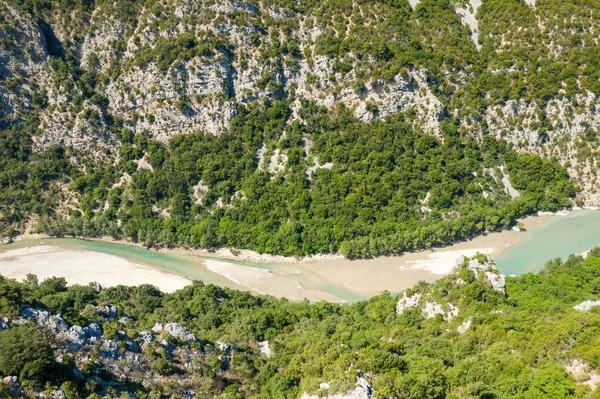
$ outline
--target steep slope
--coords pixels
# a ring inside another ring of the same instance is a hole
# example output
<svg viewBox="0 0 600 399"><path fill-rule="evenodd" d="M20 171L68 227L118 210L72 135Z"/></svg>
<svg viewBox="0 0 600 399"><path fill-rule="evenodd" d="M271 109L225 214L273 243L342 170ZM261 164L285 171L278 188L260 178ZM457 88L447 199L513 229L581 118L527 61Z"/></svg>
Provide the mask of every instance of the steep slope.
<svg viewBox="0 0 600 399"><path fill-rule="evenodd" d="M243 398L427 398L450 397L524 398L598 398L598 285L599 249L594 249L587 260L577 256L549 262L541 273L508 278L498 274L492 261L481 255L459 262L451 274L432 285L420 284L394 298L388 293L351 305L295 303L196 283L173 294L163 294L150 286L103 288L94 285L66 287L63 280L54 278L40 283L32 276L23 284L0 278L0 292L4 292L0 308L0 348L0 396L24 397Z"/></svg>
<svg viewBox="0 0 600 399"><path fill-rule="evenodd" d="M111 235L153 244L239 247L289 255L340 251L353 256L369 256L443 244L510 225L518 215L576 205L598 206L596 166L598 116L595 111L600 85L597 65L597 6L595 1L564 2L547 0L532 4L521 1L378 1L365 3L343 0L315 1L203 2L188 0L139 2L2 0L0 67L0 123L4 137L15 136L15 129L32 140L28 152L35 156L58 145L72 169L40 180L51 206L23 206L16 195L4 195L0 220L4 236L26 229L30 220L40 229L58 234ZM380 156L401 135L420 137L422 132L438 139L415 147L419 151L438 146L453 149L435 164L422 169L401 152ZM465 217L440 238L422 230L407 241L396 238L423 220L430 224ZM509 179L518 192L536 193L509 205L498 182ZM31 181L31 174L16 170L6 174L8 188L17 175L23 181ZM517 164L513 156L526 152L549 159L546 163L523 155ZM575 199L576 189L557 162L566 169L581 191ZM312 219L324 228L317 232L306 219ZM387 122L395 132L381 138ZM365 147L361 145L360 137L372 137ZM534 177L546 187L529 184ZM204 187L201 199L193 187ZM415 206L428 197L432 204ZM491 211L508 205L512 211ZM334 203L342 208L323 211ZM344 151L356 151L345 160ZM408 178L406 189L399 176ZM248 234L249 226L261 230Z"/></svg>

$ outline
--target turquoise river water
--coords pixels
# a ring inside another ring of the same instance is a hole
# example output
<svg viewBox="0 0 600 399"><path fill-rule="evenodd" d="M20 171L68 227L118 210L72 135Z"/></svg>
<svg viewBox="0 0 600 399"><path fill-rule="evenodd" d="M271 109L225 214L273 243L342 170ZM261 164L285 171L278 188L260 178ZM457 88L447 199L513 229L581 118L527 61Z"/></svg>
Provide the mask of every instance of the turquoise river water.
<svg viewBox="0 0 600 399"><path fill-rule="evenodd" d="M553 216L544 224L530 231L522 232L523 239L509 248L498 257L496 261L499 271L506 275L514 274L518 275L523 273L539 271L547 261L556 258L565 258L574 253L579 253L600 245L600 211L575 211L566 216Z"/></svg>
<svg viewBox="0 0 600 399"><path fill-rule="evenodd" d="M565 258L570 254L582 252L600 244L600 211L575 211L566 216L552 216L542 225L532 230L519 233L524 237L505 251L496 259L498 270L507 275L539 271L547 261L558 257ZM243 288L225 278L206 269L203 265L203 261L209 258L192 255L183 255L150 251L137 246L86 240L64 238L43 240L44 244L69 249L105 253L121 257L131 261L178 274L193 279L198 279L208 283L235 288ZM317 274L308 272L298 273L294 271L294 266L289 264L268 264L228 261L248 266L271 270L275 274L296 280L304 287L328 293L350 302L366 298L340 285L333 284L320 278ZM0 252L32 245L39 245L40 241L29 240L1 246ZM366 262L364 274L376 273L375 267ZM330 260L320 260L316 263L325 263Z"/></svg>

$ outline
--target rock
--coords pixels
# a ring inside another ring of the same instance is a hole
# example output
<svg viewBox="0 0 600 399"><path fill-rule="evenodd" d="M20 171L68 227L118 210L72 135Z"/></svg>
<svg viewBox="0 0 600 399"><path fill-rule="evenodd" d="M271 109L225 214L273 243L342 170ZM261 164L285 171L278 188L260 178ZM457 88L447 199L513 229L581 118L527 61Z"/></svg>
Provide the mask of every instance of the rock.
<svg viewBox="0 0 600 399"><path fill-rule="evenodd" d="M267 357L271 357L272 356L272 352L269 343L269 341L261 341L263 342L259 342L257 346L260 353L265 356Z"/></svg>
<svg viewBox="0 0 600 399"><path fill-rule="evenodd" d="M492 260L488 257L485 258L486 261L480 262L476 256L470 259L468 263L468 268L474 272L476 278L480 278L480 272L484 273L483 274L490 283L493 289L500 292L505 293L505 276L499 273L495 265Z"/></svg>
<svg viewBox="0 0 600 399"><path fill-rule="evenodd" d="M219 350L223 352L228 353L231 349L230 345L226 343L221 341L217 341L216 343L215 341L215 347Z"/></svg>
<svg viewBox="0 0 600 399"><path fill-rule="evenodd" d="M118 360L120 356L119 355L119 348L118 343L114 340L103 340L99 348L100 348L101 358L106 361L114 360Z"/></svg>
<svg viewBox="0 0 600 399"><path fill-rule="evenodd" d="M396 313L399 315L403 314L404 310L417 306L419 301L421 298L421 294L417 293L416 293L409 297L406 296L406 292L404 292L403 297L398 300L396 307Z"/></svg>
<svg viewBox="0 0 600 399"><path fill-rule="evenodd" d="M67 399L67 398L65 394L61 389L56 389L58 390L54 390L49 394L48 398L51 399Z"/></svg>
<svg viewBox="0 0 600 399"><path fill-rule="evenodd" d="M92 323L91 323L83 329L86 337L89 338L100 338L103 334L102 328L101 328L99 324L95 322L94 322Z"/></svg>
<svg viewBox="0 0 600 399"><path fill-rule="evenodd" d="M25 323L29 320L34 321L40 328L47 329L56 334L64 333L68 331L69 327L65 320L59 315L52 315L46 310L25 306L21 312L21 318L18 323Z"/></svg>
<svg viewBox="0 0 600 399"><path fill-rule="evenodd" d="M500 292L505 293L505 276L496 272L486 272L485 274L488 279L492 285L493 289Z"/></svg>
<svg viewBox="0 0 600 399"><path fill-rule="evenodd" d="M6 390L11 397L24 397L24 393L21 387L21 385L18 381L18 378L15 376L7 376L2 379L2 384L6 386Z"/></svg>
<svg viewBox="0 0 600 399"><path fill-rule="evenodd" d="M154 342L154 337L151 332L143 331L139 333L138 332L138 336L142 342L141 345L142 349L144 349L149 346Z"/></svg>
<svg viewBox="0 0 600 399"><path fill-rule="evenodd" d="M459 334L463 334L468 330L472 323L472 318L470 318L464 322L459 326L457 328L457 332L458 330Z"/></svg>
<svg viewBox="0 0 600 399"><path fill-rule="evenodd" d="M99 316L101 316L106 319L113 319L117 317L118 315L118 308L115 306L109 305L111 306L106 305L108 306L99 307L95 307Z"/></svg>
<svg viewBox="0 0 600 399"><path fill-rule="evenodd" d="M95 342L102 337L103 332L101 328L98 323L94 322L85 327L75 326L70 327L67 331L57 334L57 337L61 338L70 343L74 350L79 350L84 346Z"/></svg>
<svg viewBox="0 0 600 399"><path fill-rule="evenodd" d="M589 364L581 359L572 359L570 363L564 363L565 369L579 382L590 387L591 391L595 391L600 383L600 375L594 370L589 366Z"/></svg>
<svg viewBox="0 0 600 399"><path fill-rule="evenodd" d="M190 332L187 328L183 327L176 323L165 323L167 324L156 323L152 330L157 333L165 332L183 342L188 343L194 342L196 339L195 335Z"/></svg>
<svg viewBox="0 0 600 399"><path fill-rule="evenodd" d="M301 399L375 399L372 395L372 388L366 380L362 377L358 377L356 383L356 388L345 393L338 393L333 395L329 395L325 397L320 397L316 395L311 395L304 393L301 397ZM320 385L321 389L329 389L329 384L324 383Z"/></svg>
<svg viewBox="0 0 600 399"><path fill-rule="evenodd" d="M593 301L591 300L586 300L588 301L584 301L579 304L572 307L576 310L581 311L588 311L594 307L600 307L600 300Z"/></svg>
<svg viewBox="0 0 600 399"><path fill-rule="evenodd" d="M10 328L9 323L9 319L0 315L0 331L7 330Z"/></svg>
<svg viewBox="0 0 600 399"><path fill-rule="evenodd" d="M65 340L70 342L72 347L76 350L80 349L85 343L85 337L86 339L85 333L82 327L78 326L72 326L67 332L60 334Z"/></svg>
<svg viewBox="0 0 600 399"><path fill-rule="evenodd" d="M427 319L435 317L437 314L441 314L445 320L450 320L454 317L457 316L459 311L457 307L449 303L447 305L443 306L432 300L427 300L421 309ZM399 316L407 309L417 307L422 298L424 299L423 295L419 293L416 293L409 297L408 297L404 291L403 297L398 300L396 307L396 312ZM429 293L425 296L429 297Z"/></svg>
<svg viewBox="0 0 600 399"><path fill-rule="evenodd" d="M186 390L182 393L183 397L183 399L192 399L196 398L196 394L194 390L190 389Z"/></svg>
<svg viewBox="0 0 600 399"><path fill-rule="evenodd" d="M449 302L446 306L447 310L441 305L435 302L426 302L425 307L422 309L424 313L426 318L429 319L434 317L438 314L442 315L445 320L449 321L454 317L458 315L459 311L457 307L456 307Z"/></svg>

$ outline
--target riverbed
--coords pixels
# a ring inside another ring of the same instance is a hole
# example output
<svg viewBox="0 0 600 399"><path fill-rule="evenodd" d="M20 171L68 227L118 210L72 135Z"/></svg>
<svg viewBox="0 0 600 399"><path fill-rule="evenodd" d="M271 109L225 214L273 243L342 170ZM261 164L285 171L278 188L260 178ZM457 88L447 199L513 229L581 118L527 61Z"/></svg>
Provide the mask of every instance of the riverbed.
<svg viewBox="0 0 600 399"><path fill-rule="evenodd" d="M164 251L147 250L139 246L108 242L74 239L30 239L0 246L0 274L10 278L23 279L28 273L37 274L40 279L61 275L71 284L86 284L94 281L104 286L152 284L169 293L198 279L210 284L296 300L308 299L312 301L353 302L376 295L385 290L396 294L420 281L432 282L449 273L461 257L484 253L496 259L500 271L507 275L539 270L547 260L587 250L600 244L600 211L576 211L564 216L553 215L533 216L521 220L527 230L520 232L510 230L486 235L447 247L396 256L354 261L333 257L318 257L301 261L292 259L265 258L266 262L254 262L230 259L222 252L213 254L188 252L180 250Z"/></svg>

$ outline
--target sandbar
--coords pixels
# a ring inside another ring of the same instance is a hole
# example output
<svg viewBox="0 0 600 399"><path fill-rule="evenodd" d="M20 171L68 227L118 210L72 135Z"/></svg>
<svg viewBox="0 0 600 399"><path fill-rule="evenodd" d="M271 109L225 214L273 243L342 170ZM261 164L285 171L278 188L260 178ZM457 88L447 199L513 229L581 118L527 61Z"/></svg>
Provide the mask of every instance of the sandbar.
<svg viewBox="0 0 600 399"><path fill-rule="evenodd" d="M307 299L314 302L315 301L325 300L331 302L344 302L341 298L331 294L317 290L309 289L305 289L297 280L280 274L290 275L287 273L281 273L277 271L216 260L204 260L203 264L205 268L226 278L237 284L248 288L255 292L262 294L267 294L279 297L284 297L291 300L300 300Z"/></svg>
<svg viewBox="0 0 600 399"><path fill-rule="evenodd" d="M36 274L40 281L52 277L64 277L69 284L76 284L85 285L95 282L104 287L121 285L134 286L145 284L152 284L164 292L172 292L191 284L190 280L174 274L164 272L152 267L135 263L114 255L96 252L69 250L49 245L39 245L23 248L13 249L0 253L0 274L6 277L21 280L29 274Z"/></svg>
<svg viewBox="0 0 600 399"><path fill-rule="evenodd" d="M415 285L419 281L432 282L451 272L459 260L464 256L471 257L478 253L486 254L494 259L508 248L521 240L523 235L515 231L506 230L477 237L469 241L458 243L447 247L403 254L399 256L390 256L371 259L351 260L343 258L318 260L296 264L295 268L299 269L304 273L313 273L328 284L339 285L353 292L366 297L376 295L385 290L395 293L400 292ZM548 220L549 215L527 217L520 220L525 229L532 230L544 224Z"/></svg>

